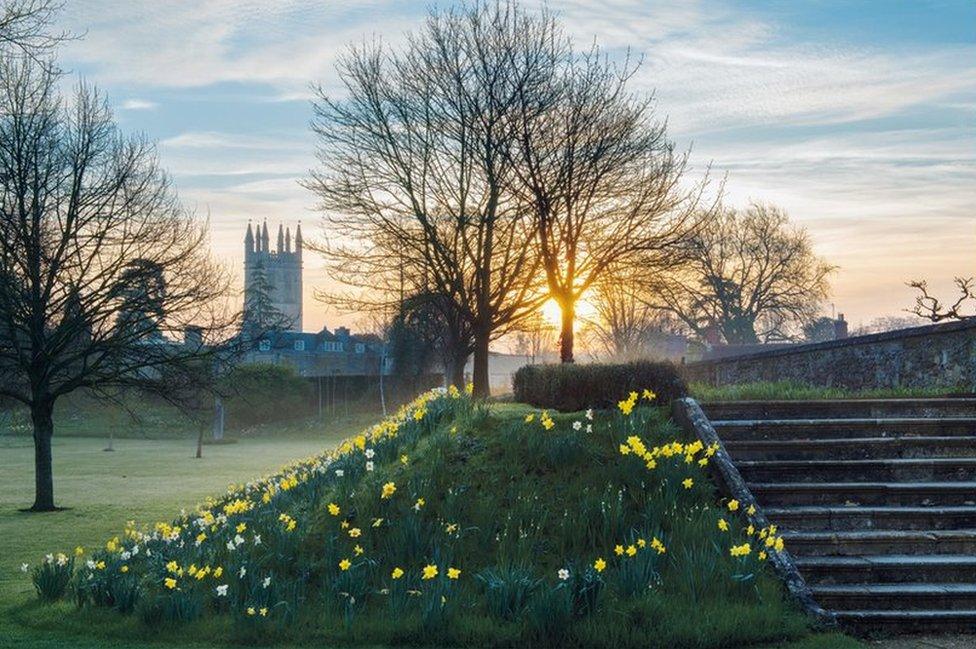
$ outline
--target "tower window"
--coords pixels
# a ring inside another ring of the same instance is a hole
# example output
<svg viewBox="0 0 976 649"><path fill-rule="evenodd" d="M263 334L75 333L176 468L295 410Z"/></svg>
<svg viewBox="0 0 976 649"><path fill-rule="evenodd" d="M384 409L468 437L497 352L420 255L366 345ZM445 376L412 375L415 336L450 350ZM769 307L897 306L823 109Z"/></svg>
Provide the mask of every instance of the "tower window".
<svg viewBox="0 0 976 649"><path fill-rule="evenodd" d="M304 351L305 349L305 341L303 340L298 340L294 341L294 350L297 351Z"/></svg>
<svg viewBox="0 0 976 649"><path fill-rule="evenodd" d="M260 340L259 343L259 351L265 352L270 351L271 345L269 340Z"/></svg>
<svg viewBox="0 0 976 649"><path fill-rule="evenodd" d="M365 345L362 343L356 343L355 348L355 352L358 354L363 354L365 351Z"/></svg>

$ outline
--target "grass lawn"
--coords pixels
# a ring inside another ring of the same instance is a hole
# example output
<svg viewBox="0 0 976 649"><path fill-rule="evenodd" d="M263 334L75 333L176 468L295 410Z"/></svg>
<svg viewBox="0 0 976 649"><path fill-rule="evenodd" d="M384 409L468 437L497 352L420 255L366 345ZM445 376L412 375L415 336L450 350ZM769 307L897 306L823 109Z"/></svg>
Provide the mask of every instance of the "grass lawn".
<svg viewBox="0 0 976 649"><path fill-rule="evenodd" d="M819 400L844 399L924 398L952 396L971 396L972 391L964 386L935 386L923 388L913 388L907 387L852 390L844 388L815 386L789 381L775 381L734 384L715 387L702 383L692 383L689 387L692 396L702 402L757 400Z"/></svg>
<svg viewBox="0 0 976 649"><path fill-rule="evenodd" d="M288 435L279 437L260 435L238 439L236 443L205 446L202 460L194 459L195 439L142 440L115 439L115 452L104 452L105 439L69 437L54 438L54 466L57 503L70 509L56 513L28 514L17 510L30 505L33 497L33 449L30 437L0 437L0 646L5 647L18 640L18 646L41 647L65 646L63 637L46 639L20 627L16 620L31 617L32 609L23 605L33 599L33 588L19 569L23 562L36 563L46 552L72 549L76 544L99 545L122 529L127 519L142 521L170 520L183 508L190 508L207 496L224 492L230 483L240 483L276 470L289 461L322 451L353 432L358 422L346 421L347 427L327 426L323 434ZM141 644L112 645L103 640L92 640L86 645L82 639L72 638L71 647L146 646Z"/></svg>

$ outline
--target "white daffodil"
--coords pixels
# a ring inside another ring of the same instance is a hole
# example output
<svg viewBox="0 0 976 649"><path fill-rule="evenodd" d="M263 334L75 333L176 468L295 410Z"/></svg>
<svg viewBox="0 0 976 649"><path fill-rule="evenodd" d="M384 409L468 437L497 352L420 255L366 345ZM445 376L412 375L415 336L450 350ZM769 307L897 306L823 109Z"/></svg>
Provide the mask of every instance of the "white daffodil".
<svg viewBox="0 0 976 649"><path fill-rule="evenodd" d="M239 574L239 578L243 578L246 574L247 572L246 567L242 566L240 569Z"/></svg>
<svg viewBox="0 0 976 649"><path fill-rule="evenodd" d="M344 476L344 470L340 469L336 469L335 471L335 475L340 478Z"/></svg>
<svg viewBox="0 0 976 649"><path fill-rule="evenodd" d="M375 451L371 448L367 448L364 452L366 458L368 459L372 459L375 455Z"/></svg>
<svg viewBox="0 0 976 649"><path fill-rule="evenodd" d="M23 573L27 573L29 569L29 564L27 563L23 563L21 566L21 570Z"/></svg>
<svg viewBox="0 0 976 649"><path fill-rule="evenodd" d="M261 545L262 541L261 542L261 537L259 534L255 534L254 537L254 545Z"/></svg>
<svg viewBox="0 0 976 649"><path fill-rule="evenodd" d="M266 589L270 586L271 582L271 577L266 577L263 581L262 583L262 587Z"/></svg>
<svg viewBox="0 0 976 649"><path fill-rule="evenodd" d="M573 422L572 426L573 430L578 431L582 429L582 422L577 420Z"/></svg>
<svg viewBox="0 0 976 649"><path fill-rule="evenodd" d="M557 575L560 580L565 581L569 579L570 573L568 569L564 568L559 569Z"/></svg>
<svg viewBox="0 0 976 649"><path fill-rule="evenodd" d="M228 584L222 584L224 585L217 586L215 590L218 597L226 597L228 592Z"/></svg>
<svg viewBox="0 0 976 649"><path fill-rule="evenodd" d="M366 464L366 470L371 473L374 469L374 463L371 461L367 461Z"/></svg>

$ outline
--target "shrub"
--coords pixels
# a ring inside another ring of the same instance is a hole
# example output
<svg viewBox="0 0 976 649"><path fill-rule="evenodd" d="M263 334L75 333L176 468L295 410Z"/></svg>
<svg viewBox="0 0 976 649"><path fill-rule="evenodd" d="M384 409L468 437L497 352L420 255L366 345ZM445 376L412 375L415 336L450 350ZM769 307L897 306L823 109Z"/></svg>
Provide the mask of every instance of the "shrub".
<svg viewBox="0 0 976 649"><path fill-rule="evenodd" d="M667 362L638 361L624 364L565 364L531 365L520 368L513 377L514 400L544 408L550 408L565 412L577 411L589 408L613 408L624 393L631 391L642 392L645 388L657 393L657 403L665 404L688 393L687 386L674 365Z"/></svg>

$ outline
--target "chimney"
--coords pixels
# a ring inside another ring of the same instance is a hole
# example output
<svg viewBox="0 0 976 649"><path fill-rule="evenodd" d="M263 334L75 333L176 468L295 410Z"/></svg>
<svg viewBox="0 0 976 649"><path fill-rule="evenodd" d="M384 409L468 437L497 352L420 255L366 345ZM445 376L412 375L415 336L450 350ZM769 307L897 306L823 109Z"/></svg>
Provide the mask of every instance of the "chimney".
<svg viewBox="0 0 976 649"><path fill-rule="evenodd" d="M837 340L848 339L848 324L845 320L843 313L838 314L838 318L833 321L834 329L834 339Z"/></svg>

